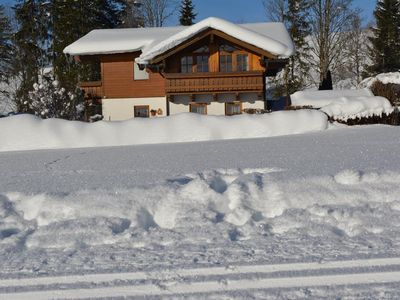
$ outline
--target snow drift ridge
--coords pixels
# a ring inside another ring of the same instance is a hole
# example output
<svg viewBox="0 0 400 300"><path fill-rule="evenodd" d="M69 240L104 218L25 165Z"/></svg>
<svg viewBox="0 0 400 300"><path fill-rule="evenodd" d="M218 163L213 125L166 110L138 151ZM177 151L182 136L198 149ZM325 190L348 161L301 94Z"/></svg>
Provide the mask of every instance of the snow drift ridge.
<svg viewBox="0 0 400 300"><path fill-rule="evenodd" d="M143 119L133 119L121 122L107 122L103 121L91 124L80 122L74 122L57 119L42 120L30 115L21 115L0 119L0 151L10 151L44 149L73 148L166 143L187 142L229 139L256 138L303 133L308 132L326 130L328 125L327 116L321 112L310 110L297 111L279 112L261 115L243 115L231 117L221 116L205 116L189 113L185 113L163 118Z"/></svg>

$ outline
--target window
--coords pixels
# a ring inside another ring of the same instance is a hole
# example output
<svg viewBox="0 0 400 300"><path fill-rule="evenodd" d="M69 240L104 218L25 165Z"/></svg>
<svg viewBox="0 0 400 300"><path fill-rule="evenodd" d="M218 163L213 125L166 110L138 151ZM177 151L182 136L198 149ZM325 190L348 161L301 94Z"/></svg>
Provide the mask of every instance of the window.
<svg viewBox="0 0 400 300"><path fill-rule="evenodd" d="M249 65L248 54L237 54L236 59L237 67L237 71L249 71Z"/></svg>
<svg viewBox="0 0 400 300"><path fill-rule="evenodd" d="M185 56L181 58L181 72L184 73L192 73L193 71L193 57L191 56Z"/></svg>
<svg viewBox="0 0 400 300"><path fill-rule="evenodd" d="M149 118L149 106L134 106L134 117L145 118Z"/></svg>
<svg viewBox="0 0 400 300"><path fill-rule="evenodd" d="M207 113L207 104L203 103L194 103L190 104L190 112L195 113L206 115Z"/></svg>
<svg viewBox="0 0 400 300"><path fill-rule="evenodd" d="M226 103L225 106L225 114L228 116L237 115L242 113L242 107L240 102L233 102L231 103Z"/></svg>
<svg viewBox="0 0 400 300"><path fill-rule="evenodd" d="M146 69L140 70L139 65L136 63L134 63L134 80L145 80L149 79L149 73L147 73Z"/></svg>
<svg viewBox="0 0 400 300"><path fill-rule="evenodd" d="M207 55L201 55L197 56L197 72L209 72L209 56Z"/></svg>
<svg viewBox="0 0 400 300"><path fill-rule="evenodd" d="M221 52L225 52L232 53L238 50L238 49L233 46L227 44L224 44L220 45L220 50Z"/></svg>
<svg viewBox="0 0 400 300"><path fill-rule="evenodd" d="M233 68L232 63L232 55L230 54L221 54L220 57L220 72L232 72Z"/></svg>
<svg viewBox="0 0 400 300"><path fill-rule="evenodd" d="M219 48L220 54L220 72L230 72L235 71L242 72L250 70L249 59L249 54L244 50L231 45L226 44L222 44Z"/></svg>
<svg viewBox="0 0 400 300"><path fill-rule="evenodd" d="M195 50L194 53L202 53L200 54L205 53L210 53L209 47L206 45L204 46L203 46Z"/></svg>

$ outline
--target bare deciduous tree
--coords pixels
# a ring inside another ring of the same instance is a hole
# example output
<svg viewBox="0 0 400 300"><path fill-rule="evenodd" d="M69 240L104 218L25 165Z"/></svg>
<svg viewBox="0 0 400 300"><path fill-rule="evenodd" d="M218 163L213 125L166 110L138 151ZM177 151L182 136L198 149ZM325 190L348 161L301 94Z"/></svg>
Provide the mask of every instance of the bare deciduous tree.
<svg viewBox="0 0 400 300"><path fill-rule="evenodd" d="M133 28L144 27L144 22L142 13L141 9L142 3L138 0L125 0L124 2L125 6L124 9L122 27L129 28Z"/></svg>
<svg viewBox="0 0 400 300"><path fill-rule="evenodd" d="M349 77L353 79L353 85L356 86L362 81L362 76L365 71L366 67L368 63L367 59L368 57L368 46L369 42L366 30L362 27L361 23L361 19L359 14L355 14L351 22L351 28L347 35L346 46L344 49L345 63L345 68L349 76Z"/></svg>
<svg viewBox="0 0 400 300"><path fill-rule="evenodd" d="M310 8L309 23L312 29L311 41L312 45L311 49L312 55L310 61L311 66L319 73L319 82L322 82L329 69L334 73L343 61L343 56L347 38L346 32L351 29L351 25L354 15L354 10L351 8L352 0L312 0Z"/></svg>
<svg viewBox="0 0 400 300"><path fill-rule="evenodd" d="M150 27L162 27L167 19L172 16L177 5L176 1L172 0L141 0L142 7L142 11L144 19L145 26Z"/></svg>
<svg viewBox="0 0 400 300"><path fill-rule="evenodd" d="M262 0L263 5L265 9L266 14L269 20L275 22L284 22L285 20L285 16L287 11L288 5L288 1L286 0Z"/></svg>

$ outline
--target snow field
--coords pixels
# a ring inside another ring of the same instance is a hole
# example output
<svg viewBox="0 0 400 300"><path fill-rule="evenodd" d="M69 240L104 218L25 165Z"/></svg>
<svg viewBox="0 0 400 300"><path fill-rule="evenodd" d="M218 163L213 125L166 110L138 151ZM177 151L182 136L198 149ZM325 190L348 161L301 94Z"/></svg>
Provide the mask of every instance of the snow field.
<svg viewBox="0 0 400 300"><path fill-rule="evenodd" d="M46 149L91 147L167 143L202 141L225 139L256 138L303 133L307 132L327 130L328 124L326 115L320 112L311 110L303 110L301 111L289 111L260 115L241 115L232 117L220 116L205 116L189 113L185 113L168 117L153 119L136 119L120 122L108 122L102 121L91 124L80 122L74 122L57 119L42 120L30 115L21 115L0 119L0 151L8 151Z"/></svg>
<svg viewBox="0 0 400 300"><path fill-rule="evenodd" d="M284 181L276 179L281 170L269 169L221 169L183 176L151 188L143 187L128 189L79 191L63 195L28 195L10 192L0 195L0 244L2 249L18 251L37 249L79 249L90 246L111 245L141 248L157 245L161 247L179 243L205 245L223 241L227 243L248 240L256 241L263 237L295 234L299 236L305 233L329 239L338 239L345 237L366 239L371 236L387 237L397 233L400 226L400 174L391 172L363 174L353 170L345 170L333 176L306 177Z"/></svg>

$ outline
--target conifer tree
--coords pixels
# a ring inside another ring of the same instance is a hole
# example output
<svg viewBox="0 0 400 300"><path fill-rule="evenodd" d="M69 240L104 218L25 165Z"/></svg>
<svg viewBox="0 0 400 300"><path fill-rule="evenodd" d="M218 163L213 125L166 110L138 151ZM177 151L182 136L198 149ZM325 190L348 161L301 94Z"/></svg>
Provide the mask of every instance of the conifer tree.
<svg viewBox="0 0 400 300"><path fill-rule="evenodd" d="M266 7L276 8L274 16L270 16L270 18L274 17L275 20L280 20L284 22L293 40L296 50L295 54L288 59L288 62L283 71L274 81L275 85L275 96L289 95L304 88L307 84L307 79L309 76L309 66L308 62L310 49L309 44L306 40L311 31L310 27L307 21L308 14L308 10L310 6L310 0L274 0L265 2Z"/></svg>
<svg viewBox="0 0 400 300"><path fill-rule="evenodd" d="M111 28L119 27L122 22L123 1L109 0L98 0L87 2L70 0L62 1L52 0L52 5L51 9L52 13L51 28L52 35L51 39L52 43L52 63L56 79L60 81L61 85L65 87L73 90L79 80L92 80L99 76L99 65L95 63L91 65L78 64L71 58L64 55L63 50L64 48L94 29Z"/></svg>
<svg viewBox="0 0 400 300"><path fill-rule="evenodd" d="M180 24L184 26L189 26L194 24L194 21L197 15L198 14L194 12L194 6L192 2L192 0L182 0L181 6L180 9Z"/></svg>
<svg viewBox="0 0 400 300"><path fill-rule="evenodd" d="M11 27L8 19L6 15L5 16L5 11L4 7L0 5L0 82L4 81L8 81L11 59L12 55L11 50L12 52L11 41Z"/></svg>
<svg viewBox="0 0 400 300"><path fill-rule="evenodd" d="M79 80L89 80L92 73L98 73L98 64L88 65L77 64L72 58L65 56L62 50L68 45L94 29L101 28L114 28L120 25L124 4L124 0L104 0L84 1L66 0L62 1L56 0L41 1L37 0L20 0L15 7L15 17L18 24L18 29L13 39L13 45L15 49L15 54L13 58L13 74L19 78L20 85L15 97L16 106L18 111L27 112L33 112L29 94L33 89L33 85L40 82L39 78L43 75L49 75L59 82L60 86L66 89L66 93L76 94L76 87ZM53 74L44 74L45 67L49 67Z"/></svg>
<svg viewBox="0 0 400 300"><path fill-rule="evenodd" d="M307 60L309 57L309 51L310 49L309 44L306 40L306 37L310 34L311 30L307 21L308 13L308 9L310 6L309 0L288 0L287 11L285 18L289 32L293 40L296 50L295 54L289 58L289 61L285 69L286 83L286 95L289 95L305 87L307 78L310 70Z"/></svg>
<svg viewBox="0 0 400 300"><path fill-rule="evenodd" d="M12 67L13 75L18 79L20 83L16 93L14 101L18 112L30 112L29 103L29 92L32 88L34 83L38 81L39 74L49 64L48 55L48 24L47 4L37 0L29 0L27 1L21 1L14 7L15 13L15 18L18 23L18 29L13 38L13 46L14 50L13 54Z"/></svg>
<svg viewBox="0 0 400 300"><path fill-rule="evenodd" d="M384 72L398 71L400 67L400 34L399 30L400 24L400 2L397 0L380 0L377 4L374 15L376 19L376 27L372 29L374 35L370 39L372 46L370 49L370 53L373 63L368 69L371 75Z"/></svg>

